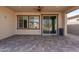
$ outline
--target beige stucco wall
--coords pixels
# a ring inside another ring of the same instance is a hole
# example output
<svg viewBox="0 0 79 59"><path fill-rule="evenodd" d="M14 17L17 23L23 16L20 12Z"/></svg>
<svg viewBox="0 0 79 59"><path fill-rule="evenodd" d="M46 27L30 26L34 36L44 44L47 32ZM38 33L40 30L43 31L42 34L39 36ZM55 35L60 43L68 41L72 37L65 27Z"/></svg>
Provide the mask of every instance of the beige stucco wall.
<svg viewBox="0 0 79 59"><path fill-rule="evenodd" d="M15 21L16 25L15 23L16 30L15 28L15 34L22 34L35 35L40 35L41 33L41 27L40 28L40 30L34 30L22 29L17 29L17 15L40 15L41 17L41 15L45 14L43 15L48 14L54 15L52 14L58 14L58 28L64 28L63 21L64 20L62 16L62 13L60 12L40 12L42 13L36 12L16 12L16 17ZM42 20L40 16L40 26L41 26L41 19Z"/></svg>
<svg viewBox="0 0 79 59"><path fill-rule="evenodd" d="M0 39L2 39L10 36L14 34L14 12L9 9L5 7L0 7Z"/></svg>
<svg viewBox="0 0 79 59"><path fill-rule="evenodd" d="M40 27L41 25L41 19L42 21L41 16L43 14L53 14L51 15L56 14L58 14L58 28L64 28L64 24L63 21L64 21L63 17L63 13L61 12L40 12L42 13L36 12L14 12L11 10L5 7L0 7L0 39L2 39L10 36L16 34L22 34L35 35L40 35L41 33L41 26L39 30L35 30L21 29L17 29L17 15L40 15Z"/></svg>

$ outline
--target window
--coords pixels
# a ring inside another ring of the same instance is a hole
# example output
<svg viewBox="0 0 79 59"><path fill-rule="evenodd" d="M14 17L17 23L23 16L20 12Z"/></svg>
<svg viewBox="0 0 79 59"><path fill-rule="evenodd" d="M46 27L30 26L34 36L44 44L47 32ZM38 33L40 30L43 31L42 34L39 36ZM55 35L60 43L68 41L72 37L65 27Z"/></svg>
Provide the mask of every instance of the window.
<svg viewBox="0 0 79 59"><path fill-rule="evenodd" d="M27 28L27 27L28 23L27 25L28 17L29 16L18 16L18 28Z"/></svg>
<svg viewBox="0 0 79 59"><path fill-rule="evenodd" d="M40 23L39 20L39 16L29 16L29 28L32 29L39 29L40 24L38 23Z"/></svg>
<svg viewBox="0 0 79 59"><path fill-rule="evenodd" d="M27 28L28 23L27 25L27 23L28 17L26 16L23 17L24 21L24 28Z"/></svg>
<svg viewBox="0 0 79 59"><path fill-rule="evenodd" d="M40 27L40 21L39 16L18 16L18 28L21 29L26 29L24 28L33 29L39 29Z"/></svg>

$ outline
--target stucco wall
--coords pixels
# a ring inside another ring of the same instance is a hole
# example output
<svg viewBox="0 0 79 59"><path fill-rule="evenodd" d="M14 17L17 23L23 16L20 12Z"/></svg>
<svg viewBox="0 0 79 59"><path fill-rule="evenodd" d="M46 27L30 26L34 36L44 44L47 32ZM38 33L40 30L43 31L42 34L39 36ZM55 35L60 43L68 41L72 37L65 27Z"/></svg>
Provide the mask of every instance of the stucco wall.
<svg viewBox="0 0 79 59"><path fill-rule="evenodd" d="M64 22L63 24L64 18L63 20L62 13L60 12L40 12L42 13L36 12L14 12L11 10L5 7L0 7L0 39L2 39L10 36L16 34L22 34L35 35L40 35L41 33L41 26L39 30L35 30L21 29L17 29L17 15L40 15L40 27L41 25L41 19L42 21L41 16L43 14L53 14L51 15L55 14L58 14L58 28L64 28Z"/></svg>
<svg viewBox="0 0 79 59"><path fill-rule="evenodd" d="M10 36L14 34L14 12L5 7L0 7L0 39L2 39Z"/></svg>

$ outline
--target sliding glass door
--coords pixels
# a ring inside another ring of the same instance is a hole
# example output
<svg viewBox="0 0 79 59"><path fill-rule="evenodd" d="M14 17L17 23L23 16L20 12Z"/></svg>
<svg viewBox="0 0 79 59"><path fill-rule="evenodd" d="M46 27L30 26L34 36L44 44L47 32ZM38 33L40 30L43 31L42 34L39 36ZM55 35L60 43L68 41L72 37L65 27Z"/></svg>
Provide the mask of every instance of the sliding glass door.
<svg viewBox="0 0 79 59"><path fill-rule="evenodd" d="M44 15L42 21L42 34L47 35L56 35L57 33L57 16L49 15Z"/></svg>
<svg viewBox="0 0 79 59"><path fill-rule="evenodd" d="M42 29L44 34L49 34L49 19L48 21L49 17L48 16L44 16L42 22Z"/></svg>

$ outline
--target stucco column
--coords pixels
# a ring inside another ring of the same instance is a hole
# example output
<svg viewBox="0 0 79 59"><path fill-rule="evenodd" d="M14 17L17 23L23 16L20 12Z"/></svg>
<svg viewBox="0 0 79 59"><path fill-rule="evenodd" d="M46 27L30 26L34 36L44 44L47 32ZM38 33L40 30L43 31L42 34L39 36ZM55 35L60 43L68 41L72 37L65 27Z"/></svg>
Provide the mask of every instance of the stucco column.
<svg viewBox="0 0 79 59"><path fill-rule="evenodd" d="M62 21L62 27L64 30L64 34L66 37L67 33L67 14L64 12L63 11L61 15Z"/></svg>
<svg viewBox="0 0 79 59"><path fill-rule="evenodd" d="M67 14L64 13L64 34L66 37L67 33Z"/></svg>

